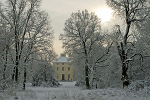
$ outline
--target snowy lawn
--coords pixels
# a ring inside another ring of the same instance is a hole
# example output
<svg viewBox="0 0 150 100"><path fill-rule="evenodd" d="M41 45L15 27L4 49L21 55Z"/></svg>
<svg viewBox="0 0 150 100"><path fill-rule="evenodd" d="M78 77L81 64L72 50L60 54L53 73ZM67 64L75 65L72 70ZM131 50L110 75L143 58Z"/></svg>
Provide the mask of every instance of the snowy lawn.
<svg viewBox="0 0 150 100"><path fill-rule="evenodd" d="M77 87L75 86L75 82L61 82L59 83L63 85L57 88L52 88L34 87L30 87L30 86L26 88L26 91L22 91L18 92L15 94L15 91L11 90L7 90L5 93L1 93L0 96L0 100L150 100L149 92L148 94L146 88L145 90L137 92L136 93L132 92L128 89L125 90L121 89L117 89L111 88L105 89L89 90L85 90L82 88Z"/></svg>

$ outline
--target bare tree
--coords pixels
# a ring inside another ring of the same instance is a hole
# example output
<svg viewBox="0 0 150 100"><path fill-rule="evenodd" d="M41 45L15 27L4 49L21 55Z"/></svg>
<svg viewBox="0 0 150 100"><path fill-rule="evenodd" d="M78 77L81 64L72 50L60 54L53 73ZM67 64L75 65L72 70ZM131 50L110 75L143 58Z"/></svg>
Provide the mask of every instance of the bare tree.
<svg viewBox="0 0 150 100"><path fill-rule="evenodd" d="M139 76L143 78L142 79L145 81L149 81L150 83L149 73L150 66L149 68L149 66L150 62L149 64L150 56L150 51L149 53L150 49L150 46L149 41L150 43L149 39L150 41L150 33L149 35L150 31L150 18L147 18L147 19L139 23L136 23L136 27L134 28L136 28L135 32L136 36L135 34L137 42L136 43L136 48L138 48L138 52L143 55L143 61L141 69L141 73L142 71L144 75Z"/></svg>
<svg viewBox="0 0 150 100"><path fill-rule="evenodd" d="M118 55L119 53L122 64L122 76L123 86L128 86L129 84L129 80L127 72L128 68L128 62L132 60L131 58L132 58L137 54L134 54L130 57L129 58L127 54L129 50L128 45L128 43L132 44L129 40L128 42L130 35L131 37L129 30L130 32L130 29L131 25L135 22L140 22L144 20L148 17L150 12L149 12L150 10L149 5L147 0L106 0L108 5L115 11L115 13L125 20L126 25L126 29L124 33L124 35L120 30L120 26L117 25L116 28L116 34L117 38L116 36L117 42L116 40L118 51ZM118 41L119 38L122 41Z"/></svg>
<svg viewBox="0 0 150 100"><path fill-rule="evenodd" d="M28 63L31 59L32 58L31 55L36 53L39 52L43 53L42 51L47 52L52 50L53 51L52 47L53 35L53 31L51 27L50 28L50 23L48 14L43 11L40 11L39 8L41 0L7 0L6 4L3 5L0 11L0 15L3 20L10 31L7 31L7 33L11 34L12 44L11 46L12 50L10 53L12 55L11 59L12 59L14 63L14 67L12 77L13 80L18 83L19 81L19 71L24 70L24 84L25 86L26 73L28 65Z"/></svg>
<svg viewBox="0 0 150 100"><path fill-rule="evenodd" d="M88 89L92 88L92 83L94 75L92 74L96 73L94 71L97 64L98 63L100 63L102 59L109 51L109 49L108 50L104 50L107 52L101 52L105 49L104 44L105 44L107 45L106 48L108 47L109 48L109 44L108 46L107 43L105 43L105 38L103 37L106 37L102 34L100 24L100 19L93 13L88 13L88 11L86 10L81 12L79 11L76 13L72 13L70 18L67 20L66 21L64 30L65 32L65 34L61 34L60 37L60 41L61 39L63 43L63 47L64 47L66 51L73 60L75 64L76 63L81 64L82 67L83 66L84 71L84 75L86 87ZM81 69L83 67L79 68ZM81 59L83 60L80 60Z"/></svg>
<svg viewBox="0 0 150 100"><path fill-rule="evenodd" d="M64 30L65 32L65 34L61 34L60 38L63 42L63 46L67 52L71 55L76 55L74 54L81 55L84 60L84 66L85 76L86 88L88 89L90 88L89 79L89 62L88 58L92 48L93 44L95 44L97 40L98 42L98 37L100 33L100 21L97 16L93 13L89 14L87 10L81 12L79 11L76 13L72 13L70 18L66 21Z"/></svg>
<svg viewBox="0 0 150 100"><path fill-rule="evenodd" d="M1 44L0 49L0 59L1 57L0 62L1 69L0 67L1 76L3 77L0 78L1 82L2 82L6 81L5 80L9 81L12 79L8 78L11 76L7 74L8 72L8 70L9 72L11 68L10 67L10 62L9 64L10 60L13 64L12 55L10 54L11 48L12 43L13 45L11 37L14 35L10 34L10 31L9 26L6 21L6 19L5 21L1 15L0 17L0 46ZM6 85L3 83L1 85L2 88L3 86L3 89L7 88L8 85Z"/></svg>

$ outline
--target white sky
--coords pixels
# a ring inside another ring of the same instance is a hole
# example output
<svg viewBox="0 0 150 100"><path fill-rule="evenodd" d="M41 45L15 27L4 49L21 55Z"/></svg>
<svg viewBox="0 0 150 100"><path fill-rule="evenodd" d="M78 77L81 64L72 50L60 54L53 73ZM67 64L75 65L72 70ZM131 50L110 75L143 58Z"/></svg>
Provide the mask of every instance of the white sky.
<svg viewBox="0 0 150 100"><path fill-rule="evenodd" d="M108 8L108 6L106 4L105 0L43 0L42 3L42 7L41 5L42 10L44 10L49 13L50 17L52 21L51 26L52 24L52 28L53 28L55 33L54 34L55 38L54 43L54 48L56 53L59 54L63 52L65 50L63 49L62 48L62 43L59 39L59 37L60 33L64 33L63 29L64 27L65 22L70 16L72 12L77 12L79 10L83 10L87 9L90 12L94 12L100 9ZM102 24L104 28L108 27L106 28L110 27L110 28L114 25L118 23L119 23L119 21L114 19L112 19L112 20ZM113 20L113 24L112 22Z"/></svg>

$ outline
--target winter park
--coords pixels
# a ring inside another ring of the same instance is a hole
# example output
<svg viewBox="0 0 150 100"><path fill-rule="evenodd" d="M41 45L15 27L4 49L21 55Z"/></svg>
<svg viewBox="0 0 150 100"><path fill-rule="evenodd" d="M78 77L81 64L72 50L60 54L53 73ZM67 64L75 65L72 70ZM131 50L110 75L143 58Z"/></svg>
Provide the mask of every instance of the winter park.
<svg viewBox="0 0 150 100"><path fill-rule="evenodd" d="M0 100L150 100L150 24L150 0L0 0Z"/></svg>

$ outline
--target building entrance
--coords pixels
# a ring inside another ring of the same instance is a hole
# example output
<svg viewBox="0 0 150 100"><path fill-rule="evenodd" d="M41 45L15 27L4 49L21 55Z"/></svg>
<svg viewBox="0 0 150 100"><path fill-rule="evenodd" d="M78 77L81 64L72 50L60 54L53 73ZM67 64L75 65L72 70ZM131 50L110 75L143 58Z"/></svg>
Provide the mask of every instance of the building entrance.
<svg viewBox="0 0 150 100"><path fill-rule="evenodd" d="M62 74L62 80L65 80L65 74Z"/></svg>

